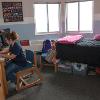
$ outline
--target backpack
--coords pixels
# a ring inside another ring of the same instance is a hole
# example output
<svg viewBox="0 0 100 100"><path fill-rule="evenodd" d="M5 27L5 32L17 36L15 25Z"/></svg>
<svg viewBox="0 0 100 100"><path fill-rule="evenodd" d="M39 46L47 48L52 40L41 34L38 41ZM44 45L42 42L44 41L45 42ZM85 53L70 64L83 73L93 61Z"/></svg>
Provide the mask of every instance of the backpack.
<svg viewBox="0 0 100 100"><path fill-rule="evenodd" d="M44 43L43 44L42 53L47 53L48 50L51 49L51 44L50 40L46 40L42 42Z"/></svg>
<svg viewBox="0 0 100 100"><path fill-rule="evenodd" d="M45 60L50 63L52 63L52 59L56 56L56 50L49 49L51 50L48 50Z"/></svg>

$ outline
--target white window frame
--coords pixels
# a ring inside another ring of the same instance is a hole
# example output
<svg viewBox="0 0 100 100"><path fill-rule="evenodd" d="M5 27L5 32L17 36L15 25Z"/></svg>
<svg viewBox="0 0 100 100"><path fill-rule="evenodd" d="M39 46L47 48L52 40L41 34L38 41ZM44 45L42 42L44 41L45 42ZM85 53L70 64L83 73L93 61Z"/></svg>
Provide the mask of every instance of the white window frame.
<svg viewBox="0 0 100 100"><path fill-rule="evenodd" d="M46 6L47 6L46 12L47 11L47 32L36 32L36 28L35 28L35 35L58 34L60 33L60 24L58 25L59 26L59 31L53 31L51 32L49 31L49 16L48 16L48 5L49 3L46 4L45 2ZM58 11L58 23L60 23L59 20L60 19L60 3L53 3L53 4L58 4L59 5L59 8L58 9L59 11ZM35 4L33 4L33 9L34 9L34 6ZM34 22L35 22L35 19L34 19ZM35 13L34 14L35 14ZM35 16L35 15L34 15Z"/></svg>
<svg viewBox="0 0 100 100"><path fill-rule="evenodd" d="M67 11L65 11L65 31L69 33L78 33L76 32L81 33L93 33L93 14L94 10L93 12L94 5L93 7L94 2L91 0L89 1L92 1L92 30L90 31L80 31L79 27L80 29L80 10L79 12L80 8L80 2L78 0L77 4L78 2L78 31L68 31L67 26L67 21L68 8L66 9ZM66 8L68 3L64 3L66 4ZM80 1L83 2L88 2L86 1ZM74 2L69 2L72 3Z"/></svg>

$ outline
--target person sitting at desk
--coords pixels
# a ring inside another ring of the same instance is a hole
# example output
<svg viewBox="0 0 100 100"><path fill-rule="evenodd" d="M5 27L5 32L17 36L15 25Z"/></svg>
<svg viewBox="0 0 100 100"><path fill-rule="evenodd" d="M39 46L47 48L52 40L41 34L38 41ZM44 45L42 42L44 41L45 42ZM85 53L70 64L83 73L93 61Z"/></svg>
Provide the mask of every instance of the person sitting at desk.
<svg viewBox="0 0 100 100"><path fill-rule="evenodd" d="M5 70L6 68L6 73L7 81L9 81L10 79L10 81L15 83L16 79L15 73L21 70L21 68L22 70L25 65L26 67L27 61L24 54L21 46L17 43L17 39L18 37L17 33L13 32L11 33L6 34L5 39L7 43L9 46L9 48L7 49L2 50L4 51L0 51L0 56L5 57L3 58L9 59L7 63L6 61L6 66ZM9 56L8 54L9 52Z"/></svg>

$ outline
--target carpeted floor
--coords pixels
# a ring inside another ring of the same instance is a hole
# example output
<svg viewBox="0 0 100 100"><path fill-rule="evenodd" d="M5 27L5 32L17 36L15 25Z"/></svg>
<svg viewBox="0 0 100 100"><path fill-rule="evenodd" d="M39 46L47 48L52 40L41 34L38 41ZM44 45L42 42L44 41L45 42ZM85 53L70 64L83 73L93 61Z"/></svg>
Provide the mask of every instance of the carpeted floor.
<svg viewBox="0 0 100 100"><path fill-rule="evenodd" d="M7 100L100 100L100 76L81 76L71 75L66 73L60 72L54 73L52 69L47 69L42 72L44 79L43 83L41 85L32 87L33 88L26 89L18 93L17 93L13 90L9 92L9 98L8 96Z"/></svg>

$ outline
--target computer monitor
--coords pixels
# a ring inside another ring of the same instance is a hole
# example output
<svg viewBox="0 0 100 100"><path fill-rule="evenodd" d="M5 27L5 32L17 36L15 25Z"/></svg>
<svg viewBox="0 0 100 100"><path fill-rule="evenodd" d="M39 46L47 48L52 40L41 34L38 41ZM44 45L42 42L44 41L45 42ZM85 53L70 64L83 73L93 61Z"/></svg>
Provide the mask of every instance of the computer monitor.
<svg viewBox="0 0 100 100"><path fill-rule="evenodd" d="M0 29L1 30L0 33L0 49L6 46L7 46L7 44L5 40L5 35L8 33L10 33L10 29L8 28L6 29Z"/></svg>

